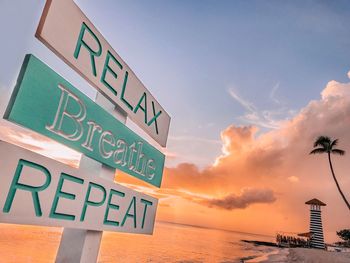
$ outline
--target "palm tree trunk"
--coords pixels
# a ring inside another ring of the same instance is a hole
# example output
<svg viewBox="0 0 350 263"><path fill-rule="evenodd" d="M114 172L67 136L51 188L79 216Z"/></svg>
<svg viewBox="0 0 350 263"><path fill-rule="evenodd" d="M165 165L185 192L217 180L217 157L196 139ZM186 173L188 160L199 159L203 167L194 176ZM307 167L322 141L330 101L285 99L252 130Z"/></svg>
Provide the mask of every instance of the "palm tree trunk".
<svg viewBox="0 0 350 263"><path fill-rule="evenodd" d="M328 151L328 158L332 175L337 187L339 192L341 195L348 208L350 211L350 205L343 193L342 190L341 190L337 180L335 176L332 164L331 159L330 153Z"/></svg>

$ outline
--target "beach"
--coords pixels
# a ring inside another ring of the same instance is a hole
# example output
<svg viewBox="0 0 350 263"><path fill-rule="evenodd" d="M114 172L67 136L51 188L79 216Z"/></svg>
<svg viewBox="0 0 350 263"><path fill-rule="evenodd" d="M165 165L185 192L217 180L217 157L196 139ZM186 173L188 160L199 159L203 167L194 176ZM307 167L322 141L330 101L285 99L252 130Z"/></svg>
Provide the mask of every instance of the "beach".
<svg viewBox="0 0 350 263"><path fill-rule="evenodd" d="M257 258L251 260L246 262L276 263L278 262L293 263L331 263L329 262L336 263L346 263L350 262L350 252L343 253L345 252L330 252L322 250L317 249L297 248L290 248L288 249L280 249L277 253L273 253Z"/></svg>
<svg viewBox="0 0 350 263"><path fill-rule="evenodd" d="M293 249L289 249L289 253L287 259L287 263L294 262L298 262L298 263L307 262L314 263L312 262L323 263L330 263L328 262L337 263L346 263L350 262L350 253L335 252L331 252L315 249L295 248L291 248Z"/></svg>

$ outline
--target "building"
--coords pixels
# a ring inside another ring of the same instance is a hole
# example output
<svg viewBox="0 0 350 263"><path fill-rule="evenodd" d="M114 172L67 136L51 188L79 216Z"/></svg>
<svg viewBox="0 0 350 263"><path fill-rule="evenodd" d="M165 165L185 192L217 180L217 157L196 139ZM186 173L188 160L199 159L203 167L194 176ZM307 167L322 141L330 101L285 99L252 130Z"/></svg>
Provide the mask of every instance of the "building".
<svg viewBox="0 0 350 263"><path fill-rule="evenodd" d="M304 204L310 205L310 232L311 234L310 245L312 248L325 249L323 230L321 214L321 206L326 206L326 204L315 198L313 199L308 201Z"/></svg>

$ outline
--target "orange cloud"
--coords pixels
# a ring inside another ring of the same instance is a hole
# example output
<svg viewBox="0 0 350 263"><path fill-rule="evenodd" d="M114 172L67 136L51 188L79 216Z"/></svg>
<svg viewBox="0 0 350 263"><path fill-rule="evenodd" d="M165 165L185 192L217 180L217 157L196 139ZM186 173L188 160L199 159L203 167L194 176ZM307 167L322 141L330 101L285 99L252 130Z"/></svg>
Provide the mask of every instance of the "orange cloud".
<svg viewBox="0 0 350 263"><path fill-rule="evenodd" d="M325 156L310 156L309 153L316 137L320 135L327 135L340 140L340 148L350 151L350 84L330 81L322 92L319 100L312 101L290 120L282 122L279 128L257 136L258 128L253 126L244 127L231 125L221 133L223 146L221 155L217 157L215 164L200 170L196 165L188 163L181 164L174 168L166 168L163 186L169 188L186 190L196 194L212 195L212 199L201 199L200 202L212 207L212 209L238 207L245 208L247 214L258 210L256 206L240 205L239 201L245 188L264 189L272 194L268 200L276 200L273 204L268 206L261 204L275 219L275 230L280 229L301 231L308 229L308 208L304 205L305 201L315 197L329 204L324 209L325 231L331 239L335 239L335 230L348 227L349 212L347 211L331 177L327 161ZM334 164L337 176L346 195L350 200L350 177L348 177L348 156L342 157L334 156ZM248 204L259 203L259 199L253 200ZM198 198L191 201L198 203ZM256 213L257 217L264 215Z"/></svg>
<svg viewBox="0 0 350 263"><path fill-rule="evenodd" d="M165 168L162 189L157 189L150 187L138 180L118 172L115 180L135 189L160 198L160 203L158 219L194 224L200 222L207 225L251 232L273 234L275 230L298 231L308 231L308 209L304 202L315 197L328 204L323 210L324 222L326 235L334 238L336 230L349 227L349 214L338 193L330 174L326 156L312 156L308 154L312 148L313 142L318 135L326 135L339 139L339 148L349 151L350 147L350 84L330 81L322 92L319 100L313 100L291 119L280 123L278 128L259 135L257 126L239 126L231 125L221 132L222 146L222 154L216 158L214 165L209 165L203 169L192 163L183 163L174 168ZM10 141L43 154L58 158L66 162L77 162L79 155L75 152L48 139L27 132L23 129L19 131L11 126L7 127L3 121L2 137ZM349 162L347 156L341 157L334 156L334 165L337 177L347 197L350 198L350 177L348 176ZM257 222L256 218L269 218Z"/></svg>
<svg viewBox="0 0 350 263"><path fill-rule="evenodd" d="M163 185L167 187L178 189L187 189L191 191L202 193L209 193L219 195L237 193L247 186L252 187L261 187L269 188L269 185L265 179L266 176L270 176L272 170L280 166L281 162L281 149L263 145L260 140L254 137L258 129L252 126L244 127L238 127L231 125L222 132L221 136L223 143L223 154L216 159L215 164L200 171L196 165L188 163L183 163L174 168L166 168ZM252 182L253 177L255 182Z"/></svg>
<svg viewBox="0 0 350 263"><path fill-rule="evenodd" d="M39 154L50 157L64 163L74 167L78 167L81 154L57 142L37 133L28 130L15 125L6 121L1 121L0 124L1 128L0 139L14 144L33 151Z"/></svg>

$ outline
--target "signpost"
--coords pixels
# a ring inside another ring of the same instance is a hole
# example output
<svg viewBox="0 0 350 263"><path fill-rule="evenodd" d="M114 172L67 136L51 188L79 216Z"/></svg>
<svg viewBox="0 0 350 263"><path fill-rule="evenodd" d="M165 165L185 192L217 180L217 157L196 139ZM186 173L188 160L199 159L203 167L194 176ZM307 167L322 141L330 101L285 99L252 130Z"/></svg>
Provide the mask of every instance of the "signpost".
<svg viewBox="0 0 350 263"><path fill-rule="evenodd" d="M120 106L134 122L138 125L160 144L165 147L167 139L170 122L170 117L157 101L118 54L72 0L47 0L36 34L36 37L52 50L56 54L75 70L91 84L114 103ZM118 25L114 25L115 32L118 33Z"/></svg>
<svg viewBox="0 0 350 263"><path fill-rule="evenodd" d="M17 84L7 110L5 118L47 136L76 150L95 160L114 168L117 168L155 186L160 187L164 164L164 155L94 102L51 69L33 55L27 55L24 62Z"/></svg>
<svg viewBox="0 0 350 263"><path fill-rule="evenodd" d="M106 97L98 93L95 103L33 55L27 55L24 62L4 118L35 131L83 153L78 170L58 162L13 145L0 141L0 207L0 222L65 227L55 262L96 262L103 231L152 234L153 230L158 200L154 198L114 183L115 168L160 188L164 164L164 155L124 125L127 115L162 146L166 145L170 121L170 117L127 65L114 50L72 0L47 0L36 34L40 40Z"/></svg>
<svg viewBox="0 0 350 263"><path fill-rule="evenodd" d="M93 171L84 169L75 169L51 159L10 144L0 141L0 161L1 173L0 196L0 217L2 222L24 224L65 227L83 229L135 233L152 234L157 204L157 199L146 195L96 176Z"/></svg>
<svg viewBox="0 0 350 263"><path fill-rule="evenodd" d="M77 262L81 262L92 263L97 262L98 255L103 232L101 231L88 230L78 229L64 228L56 258L56 263ZM84 169L93 170L102 178L109 181L114 182L115 173L115 169L99 163L84 155L81 158L79 167ZM125 124L126 118L125 113L116 108L114 105L100 94L97 94L95 102L112 114L116 118Z"/></svg>

